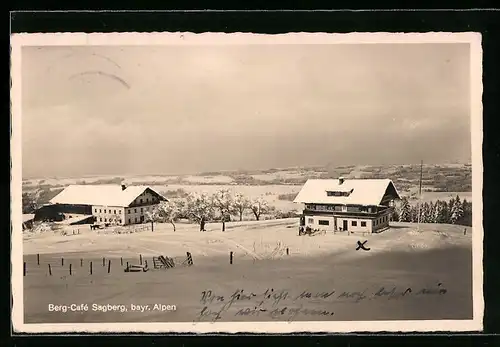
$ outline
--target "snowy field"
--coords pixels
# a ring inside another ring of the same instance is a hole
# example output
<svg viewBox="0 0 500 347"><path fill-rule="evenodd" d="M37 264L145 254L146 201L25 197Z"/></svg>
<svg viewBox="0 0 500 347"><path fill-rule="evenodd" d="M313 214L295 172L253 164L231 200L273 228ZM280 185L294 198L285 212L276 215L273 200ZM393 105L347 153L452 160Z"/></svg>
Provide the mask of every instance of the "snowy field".
<svg viewBox="0 0 500 347"><path fill-rule="evenodd" d="M154 232L146 231L133 234L97 234L80 225L80 234L65 236L51 232L25 237L23 249L28 273L24 278L25 322L103 322L160 321L165 322L295 320L468 319L472 314L472 274L471 229L450 225L422 224L419 233L413 224L397 223L380 235L344 234L327 234L312 236L297 236L297 219L271 221L228 223L226 232L220 232L221 224L207 224L207 232L199 232L196 225L178 223L176 233L170 224L156 224ZM48 311L49 304L69 304L122 304L128 311L120 312L85 311L60 313ZM124 273L125 264L139 264L141 259L152 267L152 257L160 255L174 258L178 266L172 269L133 273ZM131 311L131 304L152 305L156 304L175 305L176 311L147 310L143 312ZM234 292L243 290L245 295L227 305L202 297L209 291L228 300ZM187 251L192 254L194 266L181 266ZM364 242L369 251L356 250L357 241ZM36 253L40 254L40 265L37 264ZM233 265L228 262L233 251ZM274 295L267 299L266 291ZM93 262L93 273L88 269ZM47 272L50 263L52 275Z"/></svg>

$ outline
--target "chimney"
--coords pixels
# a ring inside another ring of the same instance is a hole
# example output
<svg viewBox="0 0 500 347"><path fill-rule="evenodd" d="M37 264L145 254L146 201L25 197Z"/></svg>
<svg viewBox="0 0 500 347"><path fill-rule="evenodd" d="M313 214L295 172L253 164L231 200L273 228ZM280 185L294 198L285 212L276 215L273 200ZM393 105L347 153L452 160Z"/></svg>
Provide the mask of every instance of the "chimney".
<svg viewBox="0 0 500 347"><path fill-rule="evenodd" d="M126 185L124 184L121 185L122 191L126 189Z"/></svg>
<svg viewBox="0 0 500 347"><path fill-rule="evenodd" d="M339 177L339 185L342 185L344 182L344 177Z"/></svg>

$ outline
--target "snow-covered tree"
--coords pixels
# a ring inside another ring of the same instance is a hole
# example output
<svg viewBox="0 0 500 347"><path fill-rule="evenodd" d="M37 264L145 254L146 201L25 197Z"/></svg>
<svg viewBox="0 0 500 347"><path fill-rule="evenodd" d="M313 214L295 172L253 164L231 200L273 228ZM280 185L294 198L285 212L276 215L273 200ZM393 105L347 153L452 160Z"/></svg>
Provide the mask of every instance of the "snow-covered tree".
<svg viewBox="0 0 500 347"><path fill-rule="evenodd" d="M151 222L151 227L153 233L154 230L154 223L159 222L161 219L161 213L160 209L163 203L164 205L165 201L163 201L157 205L153 207L151 211L149 211L149 210L145 212L145 217L146 221Z"/></svg>
<svg viewBox="0 0 500 347"><path fill-rule="evenodd" d="M250 199L249 199L241 193L236 193L234 196L234 200L233 202L235 211L238 213L239 219L241 221L242 221L243 215L244 212L251 207L251 203Z"/></svg>
<svg viewBox="0 0 500 347"><path fill-rule="evenodd" d="M213 207L218 211L220 219L222 223L222 231L225 231L225 222L230 219L230 216L235 213L235 208L234 201L232 193L229 189L220 189L214 193L212 197Z"/></svg>
<svg viewBox="0 0 500 347"><path fill-rule="evenodd" d="M37 210L38 206L38 196L37 192L26 192L22 193L22 212L28 214L34 213Z"/></svg>
<svg viewBox="0 0 500 347"><path fill-rule="evenodd" d="M430 223L430 219L431 207L429 203L427 202L423 202L425 203L421 204L421 213L420 222L425 223Z"/></svg>
<svg viewBox="0 0 500 347"><path fill-rule="evenodd" d="M260 220L261 215L267 213L271 211L271 209L264 197L261 196L251 201L251 207L250 207L257 221Z"/></svg>
<svg viewBox="0 0 500 347"><path fill-rule="evenodd" d="M462 218L456 223L462 225L472 226L472 203L468 202L465 198L462 202L462 206L463 214Z"/></svg>
<svg viewBox="0 0 500 347"><path fill-rule="evenodd" d="M170 199L167 201L163 201L156 205L153 211L146 212L147 219L152 222L152 228L153 226L153 222L162 221L166 221L172 224L174 232L176 231L176 227L175 222L179 217L181 215L184 208L184 201L181 199Z"/></svg>
<svg viewBox="0 0 500 347"><path fill-rule="evenodd" d="M432 215L432 223L440 223L440 222L442 215L442 205L440 201L438 200L437 200L434 205L434 207Z"/></svg>
<svg viewBox="0 0 500 347"><path fill-rule="evenodd" d="M208 194L204 193L190 193L187 198L185 205L186 217L200 224L200 231L204 231L205 223L213 219L215 215L215 212L212 199Z"/></svg>
<svg viewBox="0 0 500 347"><path fill-rule="evenodd" d="M437 212L436 223L449 223L449 221L448 204L444 201L440 200L436 201L436 206Z"/></svg>
<svg viewBox="0 0 500 347"><path fill-rule="evenodd" d="M464 215L463 206L459 196L457 195L453 203L451 212L451 216L450 220L452 224L457 224L457 223L463 216Z"/></svg>
<svg viewBox="0 0 500 347"><path fill-rule="evenodd" d="M427 223L434 223L434 215L435 205L432 201L428 203L428 207L426 212L425 221Z"/></svg>
<svg viewBox="0 0 500 347"><path fill-rule="evenodd" d="M399 220L400 214L400 207L395 205L392 209L391 216L391 221L397 222L401 221Z"/></svg>
<svg viewBox="0 0 500 347"><path fill-rule="evenodd" d="M399 221L404 222L410 222L411 220L411 208L408 200L407 197L403 197L401 200L401 205L399 211L400 212L399 217Z"/></svg>

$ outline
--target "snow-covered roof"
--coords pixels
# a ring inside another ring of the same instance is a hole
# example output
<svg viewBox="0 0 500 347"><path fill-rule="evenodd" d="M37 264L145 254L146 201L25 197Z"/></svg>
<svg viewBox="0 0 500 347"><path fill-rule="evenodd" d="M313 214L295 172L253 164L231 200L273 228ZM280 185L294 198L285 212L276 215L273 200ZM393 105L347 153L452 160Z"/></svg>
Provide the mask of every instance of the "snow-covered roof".
<svg viewBox="0 0 500 347"><path fill-rule="evenodd" d="M298 203L335 204L352 205L368 205L375 206L380 204L388 187L392 186L398 199L399 195L395 187L390 179L345 179L342 184L338 179L309 179L304 185L293 202ZM328 196L327 191L336 192L350 192L349 196Z"/></svg>
<svg viewBox="0 0 500 347"><path fill-rule="evenodd" d="M160 198L165 199L165 198L147 186L129 186L124 189L122 189L121 185L68 185L65 189L52 199L49 201L53 204L69 204L92 205L112 206L121 207L127 207L140 195L146 190L149 189L160 196Z"/></svg>
<svg viewBox="0 0 500 347"><path fill-rule="evenodd" d="M35 215L36 214L23 214L23 223L31 220L34 219Z"/></svg>

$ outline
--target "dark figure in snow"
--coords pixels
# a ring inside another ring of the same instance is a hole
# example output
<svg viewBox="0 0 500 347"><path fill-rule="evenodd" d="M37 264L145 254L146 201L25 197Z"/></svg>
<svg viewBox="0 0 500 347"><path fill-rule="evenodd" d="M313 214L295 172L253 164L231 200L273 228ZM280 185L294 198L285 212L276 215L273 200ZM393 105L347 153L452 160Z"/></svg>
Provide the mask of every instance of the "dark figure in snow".
<svg viewBox="0 0 500 347"><path fill-rule="evenodd" d="M205 228L205 220L203 217L200 223L200 232L202 232L206 231Z"/></svg>

